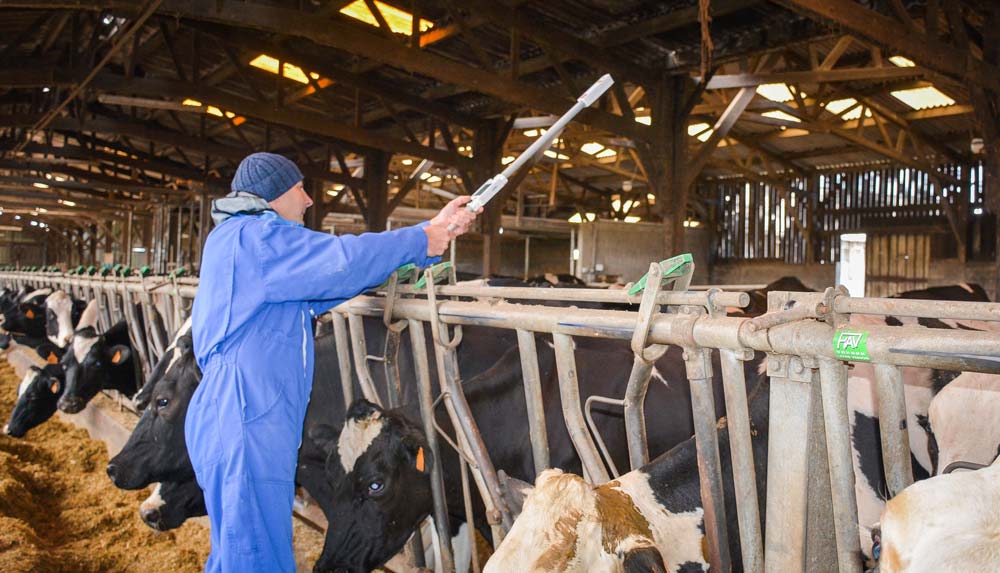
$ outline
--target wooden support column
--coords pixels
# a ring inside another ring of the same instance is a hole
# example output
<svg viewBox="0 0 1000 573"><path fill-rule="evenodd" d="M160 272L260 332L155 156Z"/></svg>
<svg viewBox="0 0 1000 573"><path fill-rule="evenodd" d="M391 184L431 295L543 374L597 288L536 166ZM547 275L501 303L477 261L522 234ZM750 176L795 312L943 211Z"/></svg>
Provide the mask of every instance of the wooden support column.
<svg viewBox="0 0 1000 573"><path fill-rule="evenodd" d="M670 75L661 78L649 87L648 94L651 104L652 127L655 134L650 143L638 145L641 160L645 167L652 193L656 196L656 204L664 224L663 257L678 255L684 248L684 230L683 223L687 215L687 203L689 179L687 171L688 161L688 150L687 121L694 98L695 86L694 81L686 75Z"/></svg>
<svg viewBox="0 0 1000 573"><path fill-rule="evenodd" d="M89 252L91 264L98 265L104 261L97 260L98 236L98 226L94 224L89 227L88 233L89 235Z"/></svg>
<svg viewBox="0 0 1000 573"><path fill-rule="evenodd" d="M367 216L366 221L368 230L374 232L386 230L388 215L388 167L391 156L386 152L373 150L364 156L364 169L365 191L367 206Z"/></svg>
<svg viewBox="0 0 1000 573"><path fill-rule="evenodd" d="M471 191L477 188L494 175L500 171L500 162L505 134L501 135L501 126L495 122L489 122L476 131L473 148L476 167L470 175L474 179L467 187ZM501 246L501 237L500 232L503 207L510 190L516 186L516 182L503 190L485 207L484 212L480 217L480 228L483 239L482 276L489 277L498 274L500 268Z"/></svg>
<svg viewBox="0 0 1000 573"><path fill-rule="evenodd" d="M1000 293L1000 92L988 88L974 83L970 83L970 93L974 108L976 127L984 142L983 157L983 193L986 207L997 219L998 223L995 227L995 259L997 266L995 293ZM983 49L983 60L994 66L1000 65L1000 11L1000 7L992 4L986 8L985 19Z"/></svg>

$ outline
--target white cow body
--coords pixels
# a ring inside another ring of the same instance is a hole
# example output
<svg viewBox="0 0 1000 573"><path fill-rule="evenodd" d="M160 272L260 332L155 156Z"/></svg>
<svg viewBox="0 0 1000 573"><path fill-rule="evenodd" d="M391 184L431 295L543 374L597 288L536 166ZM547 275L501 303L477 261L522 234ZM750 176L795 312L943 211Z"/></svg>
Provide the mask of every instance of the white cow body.
<svg viewBox="0 0 1000 573"><path fill-rule="evenodd" d="M937 441L939 453L937 469L939 474L950 464L957 461L963 461L989 465L997 455L1000 444L1000 376L965 371L937 395L931 403L929 411L930 424Z"/></svg>
<svg viewBox="0 0 1000 573"><path fill-rule="evenodd" d="M962 471L917 482L888 502L881 521L882 552L879 568L881 573L963 573L997 571L1000 567L1000 465L995 463L988 468L971 472Z"/></svg>

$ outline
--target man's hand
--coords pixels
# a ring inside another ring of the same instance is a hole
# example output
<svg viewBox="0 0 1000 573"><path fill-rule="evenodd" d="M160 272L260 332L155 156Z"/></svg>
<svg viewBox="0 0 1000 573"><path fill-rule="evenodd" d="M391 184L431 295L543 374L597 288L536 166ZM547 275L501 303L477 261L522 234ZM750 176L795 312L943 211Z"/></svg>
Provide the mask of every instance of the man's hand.
<svg viewBox="0 0 1000 573"><path fill-rule="evenodd" d="M431 225L436 225L440 224L446 227L453 224L457 227L453 232L453 237L457 237L467 232L471 224L483 209L481 208L475 213L470 213L464 206L471 200L471 196L461 196L449 202L431 221Z"/></svg>
<svg viewBox="0 0 1000 573"><path fill-rule="evenodd" d="M424 229L428 239L428 256L440 256L446 251L451 240L467 232L471 224L482 211L482 207L475 213L469 212L464 206L471 200L471 196L463 196L452 200L436 215ZM457 227L452 231L448 231L448 227L453 224Z"/></svg>

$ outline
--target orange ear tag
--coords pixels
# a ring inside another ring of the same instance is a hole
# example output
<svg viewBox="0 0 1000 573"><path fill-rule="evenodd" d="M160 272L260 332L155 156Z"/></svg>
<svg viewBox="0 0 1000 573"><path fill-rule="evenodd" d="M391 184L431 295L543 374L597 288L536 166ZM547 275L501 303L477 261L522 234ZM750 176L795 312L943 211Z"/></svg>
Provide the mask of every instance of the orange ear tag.
<svg viewBox="0 0 1000 573"><path fill-rule="evenodd" d="M57 394L59 389L58 382L53 382L53 383L50 388L50 389L53 394Z"/></svg>
<svg viewBox="0 0 1000 573"><path fill-rule="evenodd" d="M53 353L55 352L49 352L51 353L47 356L46 361L49 364L58 364L59 360L57 356Z"/></svg>
<svg viewBox="0 0 1000 573"><path fill-rule="evenodd" d="M25 316L29 319L34 319L35 315L33 311L30 309L29 309L25 312Z"/></svg>
<svg viewBox="0 0 1000 573"><path fill-rule="evenodd" d="M419 447L416 457L416 469L421 472L425 471L424 451L422 447Z"/></svg>
<svg viewBox="0 0 1000 573"><path fill-rule="evenodd" d="M122 358L121 355L121 351L116 351L112 359L112 363L115 364L121 363L120 362Z"/></svg>

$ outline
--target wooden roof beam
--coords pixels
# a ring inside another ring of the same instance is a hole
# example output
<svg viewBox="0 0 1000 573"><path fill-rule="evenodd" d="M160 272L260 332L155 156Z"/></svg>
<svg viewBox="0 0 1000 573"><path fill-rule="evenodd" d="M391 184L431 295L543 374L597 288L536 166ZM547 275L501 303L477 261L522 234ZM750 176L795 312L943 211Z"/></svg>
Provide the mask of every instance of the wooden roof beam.
<svg viewBox="0 0 1000 573"><path fill-rule="evenodd" d="M816 19L832 23L843 30L876 45L884 47L911 59L920 65L937 72L1000 92L1000 68L973 57L970 50L959 49L926 34L916 31L897 20L879 13L851 0L770 0L788 9Z"/></svg>
<svg viewBox="0 0 1000 573"><path fill-rule="evenodd" d="M245 150L187 135L165 128L159 125L121 119L99 118L89 118L81 122L72 118L58 118L50 124L51 129L68 132L90 132L114 135L123 135L189 150L204 155L229 159L235 162L242 160L247 154ZM351 176L322 169L314 169L302 164L300 168L306 177L348 185L357 184L358 180ZM0 127L30 127L37 118L37 115L8 115L0 117Z"/></svg>
<svg viewBox="0 0 1000 573"><path fill-rule="evenodd" d="M544 48L547 53L558 52L569 58L586 62L600 71L612 73L619 82L627 80L640 84L648 84L650 76L647 70L633 63L613 57L602 47L568 33L543 24L536 19L521 15L497 2L489 0L463 0L462 5L476 13L483 15L490 20L507 28L516 30Z"/></svg>
<svg viewBox="0 0 1000 573"><path fill-rule="evenodd" d="M177 17L257 30L275 34L301 37L322 45L357 55L449 84L453 84L494 97L502 101L560 115L573 104L572 100L555 94L550 90L505 77L500 73L479 69L427 51L413 48L383 36L379 31L347 22L310 17L309 13L251 2L227 5L216 0L163 0L158 13ZM99 10L110 8L122 13L138 13L144 7L140 0L95 0L84 5L74 0L11 0L5 7L47 9L82 9ZM589 108L578 115L575 121L607 131L641 140L648 140L653 134L649 127L594 108Z"/></svg>
<svg viewBox="0 0 1000 573"><path fill-rule="evenodd" d="M249 62L250 58L262 53L266 53L283 61L295 64L304 70L317 73L338 83L384 98L389 101L464 127L477 128L483 123L479 118L455 110L449 106L421 98L375 78L341 68L330 64L328 59L305 53L301 50L286 46L281 43L268 40L247 31L221 27L217 25L194 22L189 24L214 36L222 42L240 48L241 53L233 56L243 56L241 63Z"/></svg>
<svg viewBox="0 0 1000 573"><path fill-rule="evenodd" d="M864 81L881 81L901 78L922 77L928 72L920 67L893 67L846 68L825 70L797 71L786 71L757 74L739 74L715 75L709 80L706 90L727 89L749 87L753 87L764 84L781 83L801 84Z"/></svg>
<svg viewBox="0 0 1000 573"><path fill-rule="evenodd" d="M355 145L425 158L440 163L470 169L472 160L458 154L383 135L378 133L344 124L317 113L285 108L276 108L269 102L260 102L238 96L214 88L169 80L149 79L137 79L129 80L123 77L104 74L92 84L93 88L110 93L124 94L129 93L150 97L192 98L237 114L344 141Z"/></svg>

